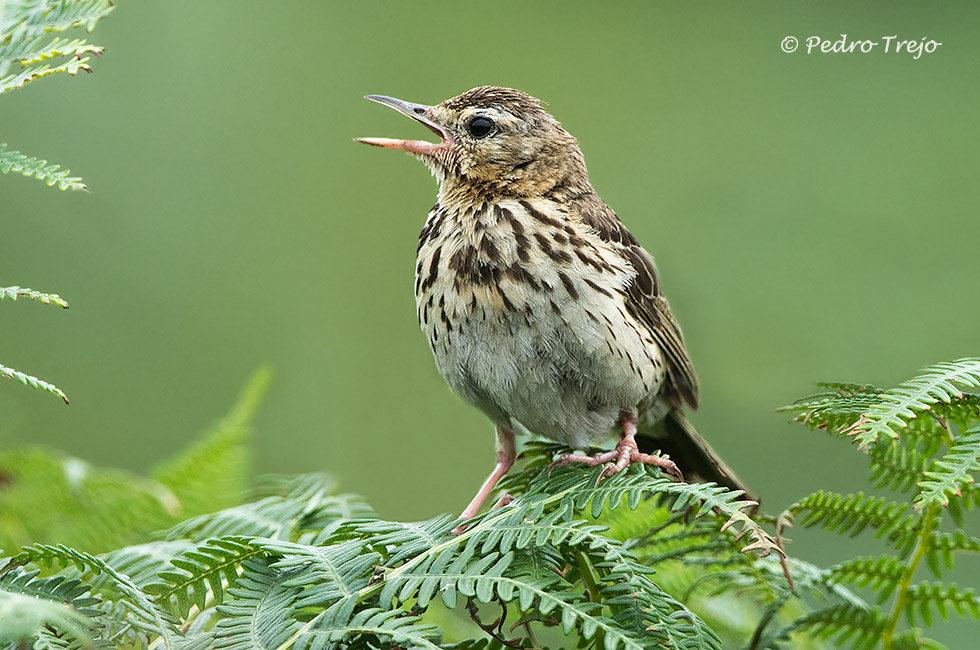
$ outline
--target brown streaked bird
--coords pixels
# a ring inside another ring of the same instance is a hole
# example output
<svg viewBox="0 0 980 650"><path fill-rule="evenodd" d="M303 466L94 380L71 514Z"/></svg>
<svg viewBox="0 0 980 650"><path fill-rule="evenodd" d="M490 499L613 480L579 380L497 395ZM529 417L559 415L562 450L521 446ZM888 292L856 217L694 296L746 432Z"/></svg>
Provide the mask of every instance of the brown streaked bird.
<svg viewBox="0 0 980 650"><path fill-rule="evenodd" d="M746 489L686 419L682 409L699 407L699 386L678 325L664 296L654 261L592 188L578 143L534 98L520 91L499 87L479 87L431 107L382 96L367 96L414 119L438 135L440 142L361 137L358 142L412 153L429 167L439 183L438 201L430 211L418 242L415 289L419 320L442 376L457 395L482 410L496 425L497 459L495 468L462 514L464 520L473 516L515 459L515 433L531 432L580 449L623 433L613 450L593 456L563 454L555 464L606 465L602 475L611 476L633 462L654 465L680 479L677 462L691 477L738 489ZM670 458L639 451L637 441L638 430L653 438L650 448L666 452Z"/></svg>

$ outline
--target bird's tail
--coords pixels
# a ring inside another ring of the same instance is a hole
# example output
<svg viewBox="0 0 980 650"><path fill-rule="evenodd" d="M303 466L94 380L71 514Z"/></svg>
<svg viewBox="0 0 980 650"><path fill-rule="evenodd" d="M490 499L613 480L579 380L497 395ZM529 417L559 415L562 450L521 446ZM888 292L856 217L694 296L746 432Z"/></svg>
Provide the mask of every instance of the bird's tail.
<svg viewBox="0 0 980 650"><path fill-rule="evenodd" d="M743 490L749 499L759 501L734 472L714 451L679 409L674 409L656 426L652 432L642 431L638 433L637 440L640 452L653 453L658 450L669 455L688 481L713 482L733 490Z"/></svg>

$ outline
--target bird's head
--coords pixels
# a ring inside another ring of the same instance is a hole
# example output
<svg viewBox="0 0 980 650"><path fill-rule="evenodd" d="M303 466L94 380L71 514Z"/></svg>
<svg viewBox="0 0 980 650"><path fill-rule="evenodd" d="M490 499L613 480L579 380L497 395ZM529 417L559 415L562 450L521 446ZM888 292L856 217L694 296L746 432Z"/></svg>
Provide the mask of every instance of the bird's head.
<svg viewBox="0 0 980 650"><path fill-rule="evenodd" d="M520 91L507 88L486 86L476 88L434 106L415 104L384 96L371 95L366 97L391 107L423 124L441 138L440 142L378 138L357 138L362 143L410 152L426 163L441 184L443 191L480 190L499 195L527 197L540 196L558 187L574 192L590 189L584 160L576 140L550 115L542 108L540 101Z"/></svg>

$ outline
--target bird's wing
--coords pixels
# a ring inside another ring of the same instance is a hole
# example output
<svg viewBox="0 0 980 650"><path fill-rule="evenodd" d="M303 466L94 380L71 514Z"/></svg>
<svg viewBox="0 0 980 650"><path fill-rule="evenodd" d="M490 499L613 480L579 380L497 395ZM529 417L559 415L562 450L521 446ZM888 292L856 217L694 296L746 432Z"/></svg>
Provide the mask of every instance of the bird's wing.
<svg viewBox="0 0 980 650"><path fill-rule="evenodd" d="M653 258L640 245L615 214L596 194L582 197L573 203L573 210L582 221L593 229L599 237L614 247L634 268L636 275L625 293L627 311L648 329L667 361L669 381L675 394L668 397L681 398L691 409L697 409L699 402L699 388L697 378L685 346L681 330L661 290L657 271Z"/></svg>

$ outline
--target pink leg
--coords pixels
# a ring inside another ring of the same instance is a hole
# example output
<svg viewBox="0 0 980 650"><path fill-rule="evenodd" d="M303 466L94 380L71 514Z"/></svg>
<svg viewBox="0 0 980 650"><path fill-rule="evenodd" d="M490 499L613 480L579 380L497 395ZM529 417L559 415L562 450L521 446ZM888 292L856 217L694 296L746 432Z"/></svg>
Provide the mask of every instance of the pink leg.
<svg viewBox="0 0 980 650"><path fill-rule="evenodd" d="M624 436L617 444L615 450L591 456L582 456L571 454L564 454L554 461L551 467L567 465L571 463L581 463L593 467L605 463L605 468L599 478L613 476L632 463L641 463L655 466L683 481L683 476L673 461L654 455L639 452L635 440L637 429L637 416L633 413L622 412L619 423L623 430Z"/></svg>
<svg viewBox="0 0 980 650"><path fill-rule="evenodd" d="M462 513L460 518L467 520L476 515L484 501L491 492L499 480L507 473L514 463L516 458L516 451L514 434L498 425L496 432L497 462L494 469L484 483L476 495ZM453 532L458 534L464 531L466 526L458 526Z"/></svg>

